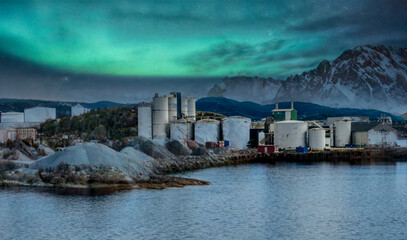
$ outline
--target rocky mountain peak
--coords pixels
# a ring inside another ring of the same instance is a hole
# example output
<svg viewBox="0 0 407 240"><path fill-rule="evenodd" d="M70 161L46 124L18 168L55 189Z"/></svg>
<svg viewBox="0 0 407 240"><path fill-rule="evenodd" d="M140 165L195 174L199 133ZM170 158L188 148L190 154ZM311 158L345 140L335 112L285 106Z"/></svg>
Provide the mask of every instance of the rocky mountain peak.
<svg viewBox="0 0 407 240"><path fill-rule="evenodd" d="M407 48L379 45L363 45L345 51L333 61L323 60L316 68L298 75L290 76L284 82L270 78L234 77L232 81L226 79L211 90L211 96L221 96L234 98L238 100L248 100L263 103L272 103L278 101L288 101L293 100L310 102L337 107L352 107L369 108L389 111L400 114L407 111ZM214 94L214 88L222 86L222 91L217 91L218 94ZM259 94L260 87L262 90L265 94Z"/></svg>

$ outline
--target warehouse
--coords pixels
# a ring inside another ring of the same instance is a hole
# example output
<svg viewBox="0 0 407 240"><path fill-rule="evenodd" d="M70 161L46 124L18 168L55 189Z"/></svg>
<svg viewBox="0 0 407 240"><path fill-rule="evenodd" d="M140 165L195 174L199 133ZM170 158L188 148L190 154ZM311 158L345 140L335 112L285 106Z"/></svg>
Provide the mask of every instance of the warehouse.
<svg viewBox="0 0 407 240"><path fill-rule="evenodd" d="M24 122L34 122L41 123L46 121L50 119L56 119L56 110L55 108L41 107L36 107L32 108L26 109L24 111L24 118L25 118Z"/></svg>
<svg viewBox="0 0 407 240"><path fill-rule="evenodd" d="M370 123L352 123L352 141L353 145L361 147L387 146L395 146L397 142L397 130L387 124L378 122L372 122Z"/></svg>
<svg viewBox="0 0 407 240"><path fill-rule="evenodd" d="M72 118L74 116L78 116L83 114L86 113L90 112L90 109L84 107L79 104L78 104L74 106L71 106L71 114Z"/></svg>
<svg viewBox="0 0 407 240"><path fill-rule="evenodd" d="M4 112L6 113L1 113L1 123L19 123L24 122L24 113L20 112Z"/></svg>

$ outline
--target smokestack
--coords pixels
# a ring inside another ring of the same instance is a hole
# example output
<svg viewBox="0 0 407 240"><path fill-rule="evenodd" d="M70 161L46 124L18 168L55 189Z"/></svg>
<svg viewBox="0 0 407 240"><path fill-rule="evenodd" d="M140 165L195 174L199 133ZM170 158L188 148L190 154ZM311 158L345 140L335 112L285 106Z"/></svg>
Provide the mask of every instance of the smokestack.
<svg viewBox="0 0 407 240"><path fill-rule="evenodd" d="M278 109L278 101L275 105L275 108Z"/></svg>
<svg viewBox="0 0 407 240"><path fill-rule="evenodd" d="M294 103L295 102L291 101L291 109L294 109Z"/></svg>

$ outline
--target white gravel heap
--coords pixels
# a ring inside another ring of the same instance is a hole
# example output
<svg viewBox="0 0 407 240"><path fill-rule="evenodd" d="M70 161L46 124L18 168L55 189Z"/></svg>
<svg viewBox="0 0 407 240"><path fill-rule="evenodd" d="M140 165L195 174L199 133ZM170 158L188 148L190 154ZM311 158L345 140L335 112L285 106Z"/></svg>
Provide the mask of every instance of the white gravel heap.
<svg viewBox="0 0 407 240"><path fill-rule="evenodd" d="M97 167L101 166L110 167L114 167L126 173L130 176L142 177L147 178L152 173L151 168L153 159L140 151L130 147L125 148L120 153L104 145L95 143L85 143L83 144L79 144L75 146L69 147L50 156L38 160L30 165L30 168L38 169L41 168L56 168L59 164L64 163L73 166L82 166Z"/></svg>

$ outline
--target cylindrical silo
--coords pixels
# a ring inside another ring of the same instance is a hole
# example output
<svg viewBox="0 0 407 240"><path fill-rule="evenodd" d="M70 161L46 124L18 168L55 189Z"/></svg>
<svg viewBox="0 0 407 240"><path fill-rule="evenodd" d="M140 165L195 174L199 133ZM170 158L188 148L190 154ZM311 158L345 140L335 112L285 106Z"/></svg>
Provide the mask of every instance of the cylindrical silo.
<svg viewBox="0 0 407 240"><path fill-rule="evenodd" d="M325 129L321 128L315 128L309 130L309 147L313 150L324 150L325 146Z"/></svg>
<svg viewBox="0 0 407 240"><path fill-rule="evenodd" d="M337 121L335 124L335 131L334 135L335 139L335 147L345 147L346 145L351 143L351 122L349 121Z"/></svg>
<svg viewBox="0 0 407 240"><path fill-rule="evenodd" d="M196 122L194 127L195 131L194 132L195 138L194 138L197 143L204 144L207 142L216 142L220 140L220 122L216 120L211 120L208 119L204 120L200 120Z"/></svg>
<svg viewBox="0 0 407 240"><path fill-rule="evenodd" d="M282 148L293 150L297 147L306 147L306 138L308 126L307 122L291 120L287 121L274 122L274 144Z"/></svg>
<svg viewBox="0 0 407 240"><path fill-rule="evenodd" d="M168 108L168 97L166 96L158 96L158 94L156 94L156 95L153 99L152 105L153 121L153 138L160 138L167 137L169 132Z"/></svg>
<svg viewBox="0 0 407 240"><path fill-rule="evenodd" d="M138 106L138 136L142 136L147 138L150 139L152 138L152 116L151 103L140 103Z"/></svg>
<svg viewBox="0 0 407 240"><path fill-rule="evenodd" d="M239 149L247 149L247 144L250 140L250 131L251 119L245 117L237 116L233 116L227 118L222 121L223 140L228 141L229 141L231 147L233 147Z"/></svg>
<svg viewBox="0 0 407 240"><path fill-rule="evenodd" d="M195 121L196 119L196 102L194 98L192 97L187 97L187 116L188 120Z"/></svg>
<svg viewBox="0 0 407 240"><path fill-rule="evenodd" d="M187 121L183 119L179 119L179 120L172 121L170 124L170 139L172 140L176 140L180 141L189 140L190 138L191 130L190 128L192 127Z"/></svg>
<svg viewBox="0 0 407 240"><path fill-rule="evenodd" d="M186 118L188 117L188 98L184 97L182 97L181 100L181 111L182 115Z"/></svg>
<svg viewBox="0 0 407 240"><path fill-rule="evenodd" d="M168 118L170 122L177 120L177 100L176 96L172 95L171 94L168 98Z"/></svg>

